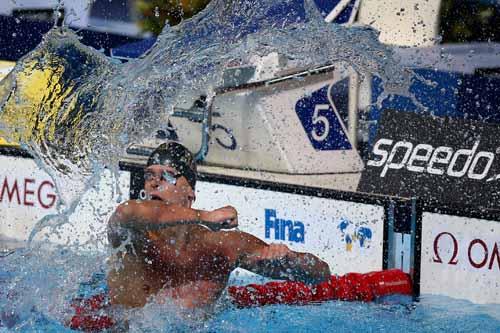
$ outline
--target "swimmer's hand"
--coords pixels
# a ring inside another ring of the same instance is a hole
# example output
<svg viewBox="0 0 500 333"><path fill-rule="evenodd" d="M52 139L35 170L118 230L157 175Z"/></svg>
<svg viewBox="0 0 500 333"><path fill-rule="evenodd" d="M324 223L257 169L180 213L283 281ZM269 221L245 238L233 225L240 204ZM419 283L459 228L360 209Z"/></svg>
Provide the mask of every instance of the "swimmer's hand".
<svg viewBox="0 0 500 333"><path fill-rule="evenodd" d="M226 206L221 208L210 211L200 211L200 218L203 224L215 231L222 229L229 229L234 228L238 226L238 214L235 208L231 206Z"/></svg>
<svg viewBox="0 0 500 333"><path fill-rule="evenodd" d="M242 267L248 269L254 272L271 278L293 280L300 281L307 284L316 284L327 280L331 275L328 264L312 254L296 252L289 249L286 245L280 244L271 244L256 250L251 254L247 255L246 260L247 267Z"/></svg>

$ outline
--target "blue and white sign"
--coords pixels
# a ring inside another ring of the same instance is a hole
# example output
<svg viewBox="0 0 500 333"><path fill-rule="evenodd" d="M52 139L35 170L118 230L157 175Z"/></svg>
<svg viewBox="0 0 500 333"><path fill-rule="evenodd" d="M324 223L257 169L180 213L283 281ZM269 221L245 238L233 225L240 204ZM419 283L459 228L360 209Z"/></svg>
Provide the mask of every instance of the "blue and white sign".
<svg viewBox="0 0 500 333"><path fill-rule="evenodd" d="M333 100L332 92L333 84L320 89L296 102L295 110L308 137L315 150L351 150L352 146L347 135L347 129L343 123L339 113Z"/></svg>
<svg viewBox="0 0 500 333"><path fill-rule="evenodd" d="M238 210L239 218L239 225L238 229L250 233L268 243L278 243L285 244L295 251L312 253L320 257L328 263L333 273L338 274L344 274L350 272L368 272L382 269L383 249L383 229L385 215L383 206L345 201L340 200L245 187L201 181L197 183L196 208L205 209L213 209L230 204Z"/></svg>

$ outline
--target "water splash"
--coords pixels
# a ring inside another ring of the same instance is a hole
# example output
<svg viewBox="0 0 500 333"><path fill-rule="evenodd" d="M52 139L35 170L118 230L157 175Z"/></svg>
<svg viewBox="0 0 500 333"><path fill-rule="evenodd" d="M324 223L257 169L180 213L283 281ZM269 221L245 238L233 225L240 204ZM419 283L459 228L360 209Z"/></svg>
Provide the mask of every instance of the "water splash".
<svg viewBox="0 0 500 333"><path fill-rule="evenodd" d="M311 1L291 0L244 0L236 1L214 0L203 12L173 28L166 27L151 50L141 58L124 64L119 64L80 43L76 34L65 27L54 27L35 50L20 60L13 71L0 85L0 135L21 143L34 154L40 166L53 177L65 212L42 220L33 231L30 238L34 238L40 231L49 228L54 231L67 223L67 216L74 210L80 198L97 180L105 167L117 173L118 161L129 144L149 138L159 129L164 128L175 106L202 95L213 96L216 88L222 85L223 71L229 63L250 64L255 56L265 56L275 51L287 58L289 68L312 68L322 65L341 62L349 65L362 75L377 75L382 79L386 92L407 95L412 78L411 72L399 65L391 48L379 43L377 32L367 27L344 27L325 23ZM85 275L93 266L82 267L79 256L71 255L60 256L60 261L46 260L51 257L44 254L41 261L27 260L19 255L9 256L9 260L18 260L28 282L17 281L15 287L20 288L31 283L36 287L44 285L43 281L56 276L55 282L70 276L65 283L48 285L43 295L35 291L39 298L62 307L65 301L55 293L62 290L66 297L73 292L78 281L73 277ZM40 304L32 304L45 314L62 313L61 309L49 309ZM29 308L21 308L19 313L29 313ZM19 302L25 307L31 304Z"/></svg>
<svg viewBox="0 0 500 333"><path fill-rule="evenodd" d="M46 36L37 49L19 61L15 69L6 79L0 89L2 94L0 118L4 135L15 141L23 143L35 156L39 157L38 161L51 175L56 182L63 203L70 205L77 193L83 193L83 179L90 178L93 169L97 164L92 163L92 148L106 142L100 142L96 128L100 125L97 117L92 115L98 110L99 98L97 91L102 90L112 72L113 68L109 60L97 52L80 44L74 34L64 30L53 29ZM82 144L88 142L93 144Z"/></svg>
<svg viewBox="0 0 500 333"><path fill-rule="evenodd" d="M310 1L228 1L214 0L203 12L173 28L166 27L152 50L142 58L123 65L116 64L97 52L82 45L74 33L64 28L53 28L36 50L22 59L8 79L0 87L2 134L23 143L38 157L43 165L54 177L65 204L69 206L83 193L91 175L98 173L103 166L115 169L126 146L144 139L166 124L169 115L175 106L193 98L193 93L213 94L214 89L222 84L222 75L228 63L250 64L252 57L278 52L287 58L290 66L298 68L312 68L328 63L345 62L361 74L374 74L382 78L386 92L407 95L412 73L398 65L390 47L380 44L375 31L366 27L347 28L326 23Z"/></svg>
<svg viewBox="0 0 500 333"><path fill-rule="evenodd" d="M71 295L76 295L79 283L89 279L93 272L98 271L104 260L103 254L83 255L66 249L62 247L51 249L45 247L35 250L18 250L16 255L1 259L2 269L0 269L0 326L12 326L10 331L26 331L25 326L37 327L40 315L52 322L64 323L72 315L70 311Z"/></svg>

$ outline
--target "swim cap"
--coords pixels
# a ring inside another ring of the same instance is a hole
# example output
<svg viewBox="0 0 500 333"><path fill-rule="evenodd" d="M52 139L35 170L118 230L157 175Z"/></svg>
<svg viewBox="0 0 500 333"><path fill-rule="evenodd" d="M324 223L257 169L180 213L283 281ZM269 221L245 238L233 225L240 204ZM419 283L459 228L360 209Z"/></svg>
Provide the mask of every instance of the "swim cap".
<svg viewBox="0 0 500 333"><path fill-rule="evenodd" d="M147 162L147 166L156 165L163 165L172 167L180 174L185 177L193 189L195 188L197 173L196 164L192 153L186 148L178 142L170 141L162 144L155 149L150 156Z"/></svg>

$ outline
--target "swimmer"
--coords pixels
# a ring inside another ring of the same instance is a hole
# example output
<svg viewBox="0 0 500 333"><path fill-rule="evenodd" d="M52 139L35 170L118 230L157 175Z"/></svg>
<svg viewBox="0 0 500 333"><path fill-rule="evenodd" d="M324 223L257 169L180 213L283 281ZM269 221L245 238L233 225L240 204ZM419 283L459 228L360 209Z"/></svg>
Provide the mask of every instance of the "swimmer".
<svg viewBox="0 0 500 333"><path fill-rule="evenodd" d="M151 155L147 163L144 189L147 200L131 200L119 205L108 223L108 239L116 252L111 261L113 266L108 276L108 282L111 304L131 308L142 307L152 298L169 298L180 307L188 309L210 308L220 296L226 287L230 272L240 267L270 278L293 280L314 284L328 279L331 274L327 264L312 254L295 252L284 245L270 245L247 233L235 230L225 231L220 230L237 226L237 212L231 205L211 211L193 210L191 206L195 199L196 167L191 153L179 143L169 142L159 146Z"/></svg>

